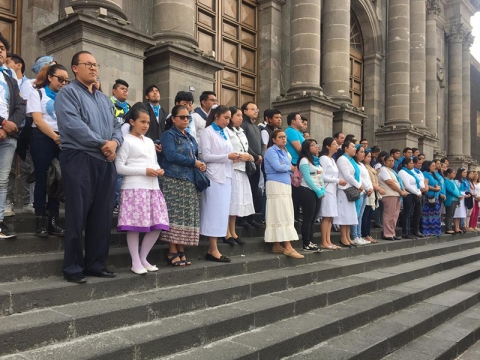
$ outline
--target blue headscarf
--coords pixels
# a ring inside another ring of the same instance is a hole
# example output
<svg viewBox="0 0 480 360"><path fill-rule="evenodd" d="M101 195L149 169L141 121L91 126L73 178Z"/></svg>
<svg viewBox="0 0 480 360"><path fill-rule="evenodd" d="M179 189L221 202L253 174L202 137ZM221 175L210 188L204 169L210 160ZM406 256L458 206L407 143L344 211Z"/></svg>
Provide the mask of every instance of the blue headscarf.
<svg viewBox="0 0 480 360"><path fill-rule="evenodd" d="M31 69L33 73L37 74L47 65L55 61L53 57L51 56L46 55L39 58L34 64Z"/></svg>

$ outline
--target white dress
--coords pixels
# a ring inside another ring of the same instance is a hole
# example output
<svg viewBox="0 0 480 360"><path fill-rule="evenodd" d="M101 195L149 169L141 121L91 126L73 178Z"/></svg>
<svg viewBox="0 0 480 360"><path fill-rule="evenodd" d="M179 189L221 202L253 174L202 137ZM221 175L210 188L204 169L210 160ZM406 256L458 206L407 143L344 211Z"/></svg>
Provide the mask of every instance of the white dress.
<svg viewBox="0 0 480 360"><path fill-rule="evenodd" d="M348 201L347 197L344 191L344 189L354 186L357 188L361 187L361 183L355 180L354 173L355 175L355 170L349 159L342 155L337 161L337 164L339 172L339 177L347 181L345 186L339 186L337 193L337 209L338 213L336 217L334 218L333 223L337 225L358 225L357 215L355 202Z"/></svg>
<svg viewBox="0 0 480 360"><path fill-rule="evenodd" d="M253 204L253 200L249 180L245 170L245 162L238 162L233 164L234 170L232 177L232 192L230 204L229 215L234 216L239 216L244 217L252 214L255 212ZM241 153L248 151L248 141L242 127L238 130L234 128L233 129L225 128L225 131L229 137L233 147L233 151Z"/></svg>
<svg viewBox="0 0 480 360"><path fill-rule="evenodd" d="M320 217L333 218L338 215L337 206L337 185L339 182L339 173L338 168L334 159L327 156L320 156L320 163L323 170L323 175L325 187L325 195L321 202Z"/></svg>
<svg viewBox="0 0 480 360"><path fill-rule="evenodd" d="M454 218L466 218L467 212L464 199L462 199L456 209L454 214ZM458 187L461 184L457 181L459 180L454 180ZM461 192L461 195L463 196L466 194L463 192ZM466 227L468 227L468 224L466 224Z"/></svg>

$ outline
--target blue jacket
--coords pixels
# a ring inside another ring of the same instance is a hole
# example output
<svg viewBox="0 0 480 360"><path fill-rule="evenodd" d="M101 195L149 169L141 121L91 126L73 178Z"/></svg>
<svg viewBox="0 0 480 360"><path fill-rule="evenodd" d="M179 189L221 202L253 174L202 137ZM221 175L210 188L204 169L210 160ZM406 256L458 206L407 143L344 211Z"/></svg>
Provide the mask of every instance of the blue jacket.
<svg viewBox="0 0 480 360"><path fill-rule="evenodd" d="M172 128L164 132L161 137L162 150L160 158L160 166L165 170L165 176L179 179L188 180L193 183L195 183L194 176L194 169L196 160L198 157L198 145L194 137L187 133L184 136L177 128L173 126Z"/></svg>
<svg viewBox="0 0 480 360"><path fill-rule="evenodd" d="M272 145L265 153L264 166L267 177L267 181L275 181L283 183L289 185L291 184L291 180L290 176L291 172L291 163L286 152L280 149L277 145Z"/></svg>
<svg viewBox="0 0 480 360"><path fill-rule="evenodd" d="M459 189L454 180L446 179L445 180L445 186L446 198L444 202L445 207L446 206L450 206L453 200L454 201L458 201L458 200L461 195Z"/></svg>
<svg viewBox="0 0 480 360"><path fill-rule="evenodd" d="M428 181L428 186L433 187L438 186L436 185L441 186L440 181L434 178L434 177L430 172L426 171L423 172L425 179L429 180ZM441 190L439 191L435 191L429 190L427 193L428 196L433 196L437 199L438 199L441 192ZM436 177L439 178L439 175L435 174Z"/></svg>
<svg viewBox="0 0 480 360"><path fill-rule="evenodd" d="M60 90L54 103L58 126L62 144L62 149L70 149L83 151L92 156L98 159L106 161L106 157L102 153L101 149L108 139L116 141L119 147L122 145L123 139L121 127L114 114L114 106L108 96L97 90L91 93L88 88L77 80L74 81Z"/></svg>

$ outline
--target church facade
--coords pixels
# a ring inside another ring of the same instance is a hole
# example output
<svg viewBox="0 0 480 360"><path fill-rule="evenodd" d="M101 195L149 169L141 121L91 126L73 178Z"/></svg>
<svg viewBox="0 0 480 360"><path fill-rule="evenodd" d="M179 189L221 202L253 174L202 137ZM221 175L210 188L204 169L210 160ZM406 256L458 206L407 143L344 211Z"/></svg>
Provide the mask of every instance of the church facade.
<svg viewBox="0 0 480 360"><path fill-rule="evenodd" d="M269 107L279 108L285 116L289 111L298 111L309 119L309 133L320 141L338 131L354 134L380 145L383 149L417 147L429 157L448 156L452 161L475 167L480 155L480 114L477 109L480 98L478 90L479 64L469 55L472 42L470 19L480 8L480 0L133 0L0 0L0 31L13 41L14 49L31 65L39 55L52 54L59 63L69 65L72 55L79 50L90 50L101 65L100 75L104 91L109 92L115 79L122 78L130 84L129 102L143 101L143 88L156 83L162 95L162 107L171 108L175 94L181 90L194 91L196 100L203 90L215 90L221 104L238 105L250 100L255 101L262 112Z"/></svg>

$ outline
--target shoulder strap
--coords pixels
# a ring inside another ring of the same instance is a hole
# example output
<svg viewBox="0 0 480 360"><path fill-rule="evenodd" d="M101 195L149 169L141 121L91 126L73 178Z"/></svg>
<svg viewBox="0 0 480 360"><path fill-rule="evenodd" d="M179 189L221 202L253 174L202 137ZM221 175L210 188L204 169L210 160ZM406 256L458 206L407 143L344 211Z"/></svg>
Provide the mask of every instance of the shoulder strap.
<svg viewBox="0 0 480 360"><path fill-rule="evenodd" d="M37 89L38 95L39 93L40 101L42 100L42 95L43 97L41 90L39 89Z"/></svg>

